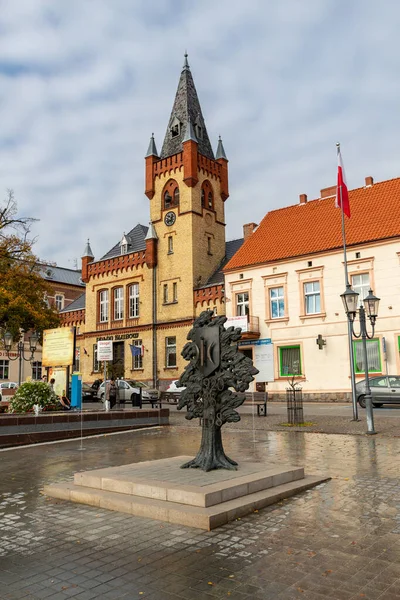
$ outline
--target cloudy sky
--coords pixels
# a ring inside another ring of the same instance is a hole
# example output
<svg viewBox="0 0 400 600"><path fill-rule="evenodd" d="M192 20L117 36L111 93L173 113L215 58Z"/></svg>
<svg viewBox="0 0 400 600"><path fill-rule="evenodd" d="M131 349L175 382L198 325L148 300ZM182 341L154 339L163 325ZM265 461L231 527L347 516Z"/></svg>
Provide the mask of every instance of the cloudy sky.
<svg viewBox="0 0 400 600"><path fill-rule="evenodd" d="M318 198L320 189L335 183L336 167L335 141L340 141L349 187L360 187L368 174L377 181L400 176L400 37L400 4L390 0L162 0L0 0L0 190L5 198L6 188L13 188L21 214L41 219L33 228L38 238L35 250L39 257L73 269L89 238L97 259L135 225L148 222L149 201L144 195L144 157L152 131L160 151L183 62L183 55L186 48L213 148L221 133L230 167L230 197L226 204L227 240L241 237L243 223L260 220L268 210L296 203L301 192Z"/></svg>

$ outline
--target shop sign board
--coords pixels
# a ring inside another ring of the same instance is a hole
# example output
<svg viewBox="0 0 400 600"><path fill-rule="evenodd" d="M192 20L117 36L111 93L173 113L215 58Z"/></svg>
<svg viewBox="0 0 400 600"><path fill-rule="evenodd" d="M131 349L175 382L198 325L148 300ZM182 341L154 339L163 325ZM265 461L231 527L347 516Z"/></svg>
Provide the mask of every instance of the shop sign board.
<svg viewBox="0 0 400 600"><path fill-rule="evenodd" d="M97 359L99 362L108 361L113 361L113 344L112 340L99 340L97 343Z"/></svg>

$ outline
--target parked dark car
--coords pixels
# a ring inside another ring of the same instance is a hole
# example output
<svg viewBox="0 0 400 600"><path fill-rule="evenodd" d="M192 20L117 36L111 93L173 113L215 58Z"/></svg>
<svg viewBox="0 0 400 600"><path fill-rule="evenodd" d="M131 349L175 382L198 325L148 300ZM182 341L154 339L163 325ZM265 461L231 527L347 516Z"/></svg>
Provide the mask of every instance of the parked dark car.
<svg viewBox="0 0 400 600"><path fill-rule="evenodd" d="M400 403L400 376L394 375L388 375L386 376L381 376L371 377L369 380L372 398L373 407L380 407L384 404L391 404ZM357 399L361 407L365 409L365 379L356 384L356 391Z"/></svg>

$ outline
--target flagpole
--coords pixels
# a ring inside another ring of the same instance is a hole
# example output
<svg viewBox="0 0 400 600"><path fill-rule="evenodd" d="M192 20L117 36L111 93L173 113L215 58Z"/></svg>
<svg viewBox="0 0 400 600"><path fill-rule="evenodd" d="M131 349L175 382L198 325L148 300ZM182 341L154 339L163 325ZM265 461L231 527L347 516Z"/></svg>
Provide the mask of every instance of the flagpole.
<svg viewBox="0 0 400 600"><path fill-rule="evenodd" d="M351 386L352 397L353 421L359 421L358 416L358 410L356 392L356 387L354 363L353 344L352 325L348 317L347 319L348 329L348 336L349 352L350 364ZM342 185L339 186L340 204L341 210L342 230L343 246L344 260L345 282L346 290L351 288L348 275L347 254L346 242L345 227L344 214L342 196ZM336 143L337 150L337 154L339 157L340 149L340 143Z"/></svg>

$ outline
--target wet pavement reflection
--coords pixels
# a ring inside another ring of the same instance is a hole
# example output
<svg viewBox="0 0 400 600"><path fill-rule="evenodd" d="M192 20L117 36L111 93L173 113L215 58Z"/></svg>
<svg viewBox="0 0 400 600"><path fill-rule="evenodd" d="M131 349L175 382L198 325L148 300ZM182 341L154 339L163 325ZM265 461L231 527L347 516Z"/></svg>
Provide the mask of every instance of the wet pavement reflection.
<svg viewBox="0 0 400 600"><path fill-rule="evenodd" d="M179 455L194 455L199 446L200 429L176 427L95 437L79 440L0 452L2 471L0 486L0 598L18 599L61 598L149 598L154 600L211 598L346 599L365 598L389 600L400 598L400 522L399 439L387 438L241 430L224 433L225 451L237 461L256 461L269 465L305 465L307 473L329 475L332 480L302 494L210 532L140 518L47 498L40 492L45 484L71 479L75 472Z"/></svg>

